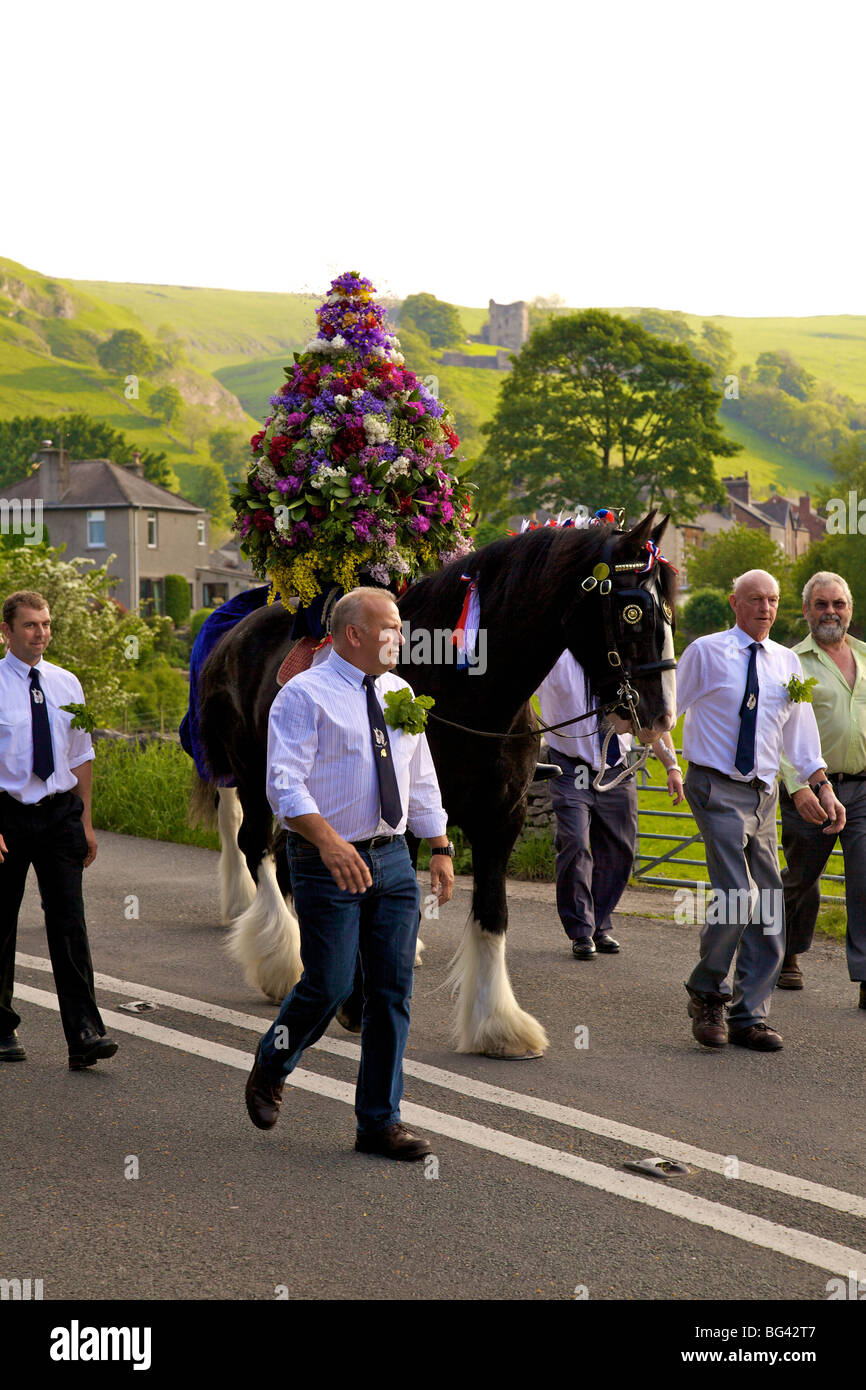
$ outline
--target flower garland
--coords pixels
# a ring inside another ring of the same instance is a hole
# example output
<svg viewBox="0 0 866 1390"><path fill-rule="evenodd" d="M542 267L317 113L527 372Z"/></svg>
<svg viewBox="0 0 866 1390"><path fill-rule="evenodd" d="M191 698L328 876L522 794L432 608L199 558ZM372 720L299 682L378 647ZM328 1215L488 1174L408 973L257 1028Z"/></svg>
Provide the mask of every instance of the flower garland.
<svg viewBox="0 0 866 1390"><path fill-rule="evenodd" d="M236 513L235 528L256 575L271 578L273 588L285 596L297 594L303 607L311 604L325 585L332 582L347 590L356 584L362 568L380 584L403 587L421 572L469 552L470 486L458 481L457 439L448 410L405 365L398 339L385 328L385 309L374 301L374 286L354 271L333 280L328 297L317 312L318 334L285 370L286 382L271 399L272 413L251 440L252 458L246 480L232 500Z"/></svg>

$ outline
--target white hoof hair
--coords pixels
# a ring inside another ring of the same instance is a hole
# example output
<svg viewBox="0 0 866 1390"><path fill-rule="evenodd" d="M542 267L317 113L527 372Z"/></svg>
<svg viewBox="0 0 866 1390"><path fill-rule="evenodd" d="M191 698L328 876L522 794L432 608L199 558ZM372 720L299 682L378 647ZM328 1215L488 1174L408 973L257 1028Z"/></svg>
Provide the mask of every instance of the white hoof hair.
<svg viewBox="0 0 866 1390"><path fill-rule="evenodd" d="M272 1001L279 1003L289 994L302 973L298 921L287 906L278 884L273 856L267 855L259 868L259 886L254 900L244 913L232 923L227 945L230 953L242 966L245 979L250 986L260 990Z"/></svg>
<svg viewBox="0 0 866 1390"><path fill-rule="evenodd" d="M223 787L219 789L218 810L218 825L221 849L219 865L219 880L221 920L225 925L240 916L252 903L256 895L255 881L249 871L245 858L239 849L237 839L243 815L236 789L232 787Z"/></svg>
<svg viewBox="0 0 866 1390"><path fill-rule="evenodd" d="M419 936L416 941L416 951L414 965L417 967L423 964L422 958L422 954L425 949L425 945Z"/></svg>
<svg viewBox="0 0 866 1390"><path fill-rule="evenodd" d="M460 945L452 961L447 983L457 995L454 1025L454 1041L458 1052L518 1056L526 1053L543 1052L550 1045L546 1033L537 1020L520 1008L513 993L505 962L505 934L494 934L482 930L478 922L470 916Z"/></svg>

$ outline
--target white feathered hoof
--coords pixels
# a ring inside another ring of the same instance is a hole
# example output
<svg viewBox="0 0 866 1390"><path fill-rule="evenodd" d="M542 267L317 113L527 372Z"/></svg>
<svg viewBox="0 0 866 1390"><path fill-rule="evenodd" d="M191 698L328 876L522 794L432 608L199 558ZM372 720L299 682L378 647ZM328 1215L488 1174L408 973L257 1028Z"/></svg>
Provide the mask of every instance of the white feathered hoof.
<svg viewBox="0 0 866 1390"><path fill-rule="evenodd" d="M230 953L242 966L245 979L250 986L261 991L272 1001L279 1003L289 994L301 975L300 936L297 920L288 907L279 887L273 857L269 855L263 860L259 870L259 886L253 903L232 924L227 945Z"/></svg>
<svg viewBox="0 0 866 1390"><path fill-rule="evenodd" d="M541 1057L549 1045L548 1037L539 1022L518 1005L511 986L505 962L505 936L482 931L479 923L470 917L460 946L452 961L448 981L456 995L454 1038L457 1051L461 1053L475 1053L506 1060L526 1060Z"/></svg>
<svg viewBox="0 0 866 1390"><path fill-rule="evenodd" d="M220 907L222 924L228 924L245 912L256 897L256 884L249 870L244 856L239 849L237 839L243 817L242 810L236 789L232 787L223 787L219 789L218 810L218 825L221 849L219 867Z"/></svg>
<svg viewBox="0 0 866 1390"><path fill-rule="evenodd" d="M422 954L425 949L425 945L419 936L416 941L416 949L414 965L417 967L423 964L422 958Z"/></svg>

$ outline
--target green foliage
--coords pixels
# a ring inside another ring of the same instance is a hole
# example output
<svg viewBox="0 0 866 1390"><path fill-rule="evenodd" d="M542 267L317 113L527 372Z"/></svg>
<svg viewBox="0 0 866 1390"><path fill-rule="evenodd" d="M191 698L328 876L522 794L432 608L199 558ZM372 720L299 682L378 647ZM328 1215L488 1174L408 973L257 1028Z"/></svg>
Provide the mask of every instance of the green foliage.
<svg viewBox="0 0 866 1390"><path fill-rule="evenodd" d="M714 536L698 549L690 549L688 553L688 575L690 587L694 589L715 589L726 595L732 593L734 578L753 569L764 569L776 578L781 589L788 576L789 563L781 549L765 532L738 525Z"/></svg>
<svg viewBox="0 0 866 1390"><path fill-rule="evenodd" d="M157 730L161 733L175 730L187 709L189 698L189 685L188 674L170 665L166 656L159 653L135 672L133 694L128 713L128 727L135 729Z"/></svg>
<svg viewBox="0 0 866 1390"><path fill-rule="evenodd" d="M94 568L88 559L63 560L61 549L24 545L0 551L0 596L21 589L34 589L44 595L52 613L52 638L46 659L72 671L82 683L88 709L99 726L108 727L121 718L131 702L138 658L152 648L152 634L143 620L133 612L125 615L109 596L109 570L113 555L105 566Z"/></svg>
<svg viewBox="0 0 866 1390"><path fill-rule="evenodd" d="M786 351L766 351L759 354L756 363L755 378L760 384L775 387L786 394L802 401L808 400L813 394L817 383L814 377L809 373Z"/></svg>
<svg viewBox="0 0 866 1390"><path fill-rule="evenodd" d="M459 344L465 336L458 311L454 305L440 300L428 293L409 295L400 307L399 332L402 345L404 327L412 327L427 335L432 347L441 348Z"/></svg>
<svg viewBox="0 0 866 1390"><path fill-rule="evenodd" d="M195 611L192 615L190 625L190 633L193 643L202 626L207 619L215 610L209 607L204 607Z"/></svg>
<svg viewBox="0 0 866 1390"><path fill-rule="evenodd" d="M866 567L863 563L864 538L857 534L828 535L814 544L792 564L790 582L792 595L799 613L803 586L812 575L820 571L828 571L842 575L850 586L853 599L853 616L850 630L853 636L864 637L866 633ZM808 634L808 627L801 617L798 641Z"/></svg>
<svg viewBox="0 0 866 1390"><path fill-rule="evenodd" d="M96 828L147 838L219 849L219 838L216 831L193 828L188 822L188 804L195 778L194 764L176 742L153 742L143 747L124 741L101 740L97 743L93 783L93 820Z"/></svg>
<svg viewBox="0 0 866 1390"><path fill-rule="evenodd" d="M184 404L183 397L176 387L167 384L151 394L148 404L151 415L167 424L171 423L182 411Z"/></svg>
<svg viewBox="0 0 866 1390"><path fill-rule="evenodd" d="M419 734L423 731L427 721L427 712L435 703L433 697L421 695L413 698L413 693L410 688L404 687L397 691L390 691L385 694L385 720L388 725L396 729L401 728L412 734Z"/></svg>
<svg viewBox="0 0 866 1390"><path fill-rule="evenodd" d="M792 702L797 703L805 702L809 704L813 702L812 688L818 684L817 677L811 677L804 681L800 680L796 675L792 675L787 683L786 688Z"/></svg>
<svg viewBox="0 0 866 1390"><path fill-rule="evenodd" d="M179 466L183 495L196 505L208 511L218 524L226 524L231 514L228 485L224 473L216 463L206 461L190 466Z"/></svg>
<svg viewBox="0 0 866 1390"><path fill-rule="evenodd" d="M59 708L72 714L71 728L80 729L92 734L96 726L95 720L92 713L85 703L71 702Z"/></svg>
<svg viewBox="0 0 866 1390"><path fill-rule="evenodd" d="M473 871L472 850L468 841L459 827L455 826L448 826L446 832L447 836L454 843L455 853L453 861L455 875L471 875ZM419 846L418 859L418 868L422 871L429 870L431 853L427 840L422 840Z"/></svg>
<svg viewBox="0 0 866 1390"><path fill-rule="evenodd" d="M866 407L826 383L821 384L788 351L761 351L754 368L744 365L739 374L739 398L723 401L723 415L738 419L780 444L806 462L826 469L832 456L847 448L866 445Z"/></svg>
<svg viewBox="0 0 866 1390"><path fill-rule="evenodd" d="M702 588L691 593L681 612L679 625L692 637L718 632L732 626L735 620L726 592L716 588Z"/></svg>
<svg viewBox="0 0 866 1390"><path fill-rule="evenodd" d="M131 329L115 331L107 341L100 344L97 351L100 364L107 370L121 374L133 374L142 376L153 370L156 363L156 357L153 349L141 333Z"/></svg>
<svg viewBox="0 0 866 1390"><path fill-rule="evenodd" d="M730 335L725 329L711 321L703 321L699 339L683 313L644 308L633 319L649 333L666 340L686 346L693 357L709 366L713 374L713 386L718 392L722 390L724 379L734 360L734 346Z"/></svg>
<svg viewBox="0 0 866 1390"><path fill-rule="evenodd" d="M250 450L248 434L229 427L222 427L209 433L208 444L211 458L222 470L230 489L236 489L245 475L250 462Z"/></svg>
<svg viewBox="0 0 866 1390"><path fill-rule="evenodd" d="M602 505L624 507L628 515L645 512L647 504L672 511L679 522L693 517L701 507L722 501L724 494L714 472L714 457L731 457L739 448L724 437L716 418L718 402L709 367L696 361L685 347L653 337L634 322L595 310L554 319L533 333L503 385L494 419L482 428L489 442L475 477L500 518L512 513L516 496L524 510L546 508L553 511L581 503L593 508Z"/></svg>
<svg viewBox="0 0 866 1390"><path fill-rule="evenodd" d="M189 619L191 608L189 582L181 575L168 573L165 577L165 605L166 613L176 626L183 626Z"/></svg>
<svg viewBox="0 0 866 1390"><path fill-rule="evenodd" d="M37 415L0 420L0 488L30 475L32 455L38 451L44 440L50 438L58 447L61 440L68 456L73 459L106 458L120 465L131 464L135 446L119 431L81 412L52 417ZM177 480L166 462L166 454L146 451L141 454L142 473L149 480L166 487L177 487Z"/></svg>
<svg viewBox="0 0 866 1390"><path fill-rule="evenodd" d="M551 881L555 880L555 852L552 834L548 832L527 834L516 842L509 859L507 872L510 877L519 879L536 881L540 880Z"/></svg>

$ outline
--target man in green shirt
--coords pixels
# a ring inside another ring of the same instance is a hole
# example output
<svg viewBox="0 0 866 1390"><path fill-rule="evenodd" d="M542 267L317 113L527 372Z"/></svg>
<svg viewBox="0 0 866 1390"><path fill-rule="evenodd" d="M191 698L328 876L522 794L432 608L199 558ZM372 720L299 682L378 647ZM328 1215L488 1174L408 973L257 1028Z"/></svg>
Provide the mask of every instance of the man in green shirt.
<svg viewBox="0 0 866 1390"><path fill-rule="evenodd" d="M809 579L803 591L803 609L811 634L794 649L800 659L805 679L814 677L813 702L828 778L838 799L846 806L847 821L840 835L844 862L847 915L846 949L850 980L860 982L859 1007L866 1010L866 644L846 635L852 616L852 596L847 582L836 573L818 572ZM782 872L786 923L786 953L777 988L802 989L803 979L798 957L810 948L820 903L819 881L837 837L823 833L821 828L810 824L797 812L810 793L784 756L781 761L782 787L780 797L783 848L788 867Z"/></svg>

